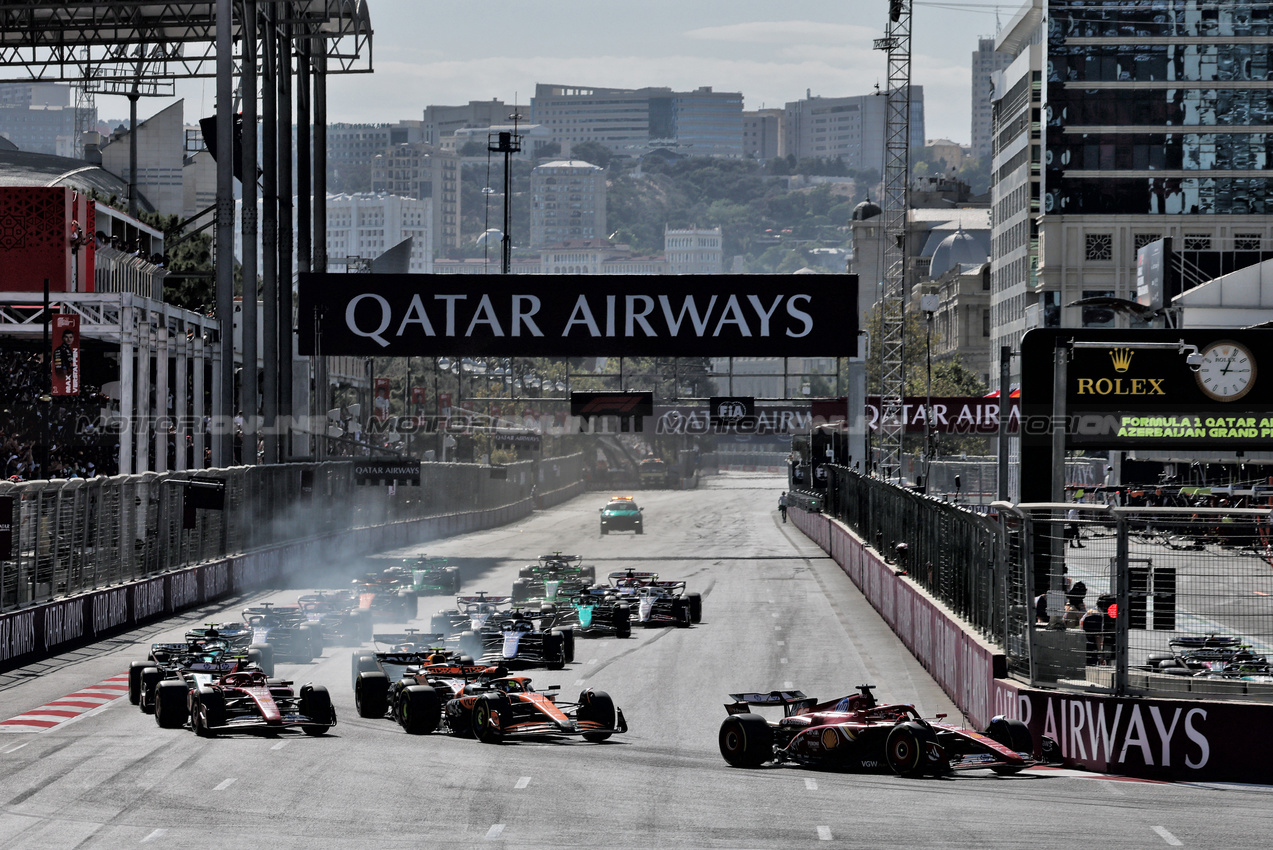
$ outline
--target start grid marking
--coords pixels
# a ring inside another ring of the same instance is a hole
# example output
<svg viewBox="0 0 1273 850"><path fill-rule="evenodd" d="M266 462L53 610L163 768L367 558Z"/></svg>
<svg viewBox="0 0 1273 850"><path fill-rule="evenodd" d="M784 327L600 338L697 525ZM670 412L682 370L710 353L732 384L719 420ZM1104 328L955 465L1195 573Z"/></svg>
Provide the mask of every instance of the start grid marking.
<svg viewBox="0 0 1273 850"><path fill-rule="evenodd" d="M128 691L128 674L124 673L47 703L37 708L0 722L0 732L44 732L71 721L126 696Z"/></svg>

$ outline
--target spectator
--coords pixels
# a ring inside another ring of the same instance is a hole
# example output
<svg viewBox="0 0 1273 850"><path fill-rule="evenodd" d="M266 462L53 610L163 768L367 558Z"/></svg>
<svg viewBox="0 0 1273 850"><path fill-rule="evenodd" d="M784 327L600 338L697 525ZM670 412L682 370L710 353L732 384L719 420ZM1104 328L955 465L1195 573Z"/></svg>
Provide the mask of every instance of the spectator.
<svg viewBox="0 0 1273 850"><path fill-rule="evenodd" d="M787 494L785 490L780 494L778 507L784 524L787 522Z"/></svg>
<svg viewBox="0 0 1273 850"><path fill-rule="evenodd" d="M1095 607L1089 609L1080 619L1080 628L1086 633L1087 665L1110 665L1113 661L1114 652L1115 622L1114 617L1109 614L1109 610L1116 600L1112 595L1102 594L1096 601Z"/></svg>

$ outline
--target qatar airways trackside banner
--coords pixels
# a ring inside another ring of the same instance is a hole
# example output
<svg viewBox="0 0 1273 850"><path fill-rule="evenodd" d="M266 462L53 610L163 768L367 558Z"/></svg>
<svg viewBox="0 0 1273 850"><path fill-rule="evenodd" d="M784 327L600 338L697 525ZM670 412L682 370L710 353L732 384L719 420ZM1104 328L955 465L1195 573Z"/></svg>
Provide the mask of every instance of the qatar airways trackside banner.
<svg viewBox="0 0 1273 850"><path fill-rule="evenodd" d="M518 276L301 274L298 283L300 354L365 356L854 356L857 343L857 277L852 275L732 276Z"/></svg>

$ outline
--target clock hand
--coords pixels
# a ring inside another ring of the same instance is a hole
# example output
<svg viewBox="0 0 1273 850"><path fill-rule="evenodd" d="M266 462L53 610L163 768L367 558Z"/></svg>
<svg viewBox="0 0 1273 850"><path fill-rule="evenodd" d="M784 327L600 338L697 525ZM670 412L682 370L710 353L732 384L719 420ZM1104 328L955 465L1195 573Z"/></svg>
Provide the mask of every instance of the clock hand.
<svg viewBox="0 0 1273 850"><path fill-rule="evenodd" d="M1235 350L1229 357L1226 362L1224 368L1222 369L1220 374L1224 375L1228 373L1231 369L1233 361L1237 355Z"/></svg>

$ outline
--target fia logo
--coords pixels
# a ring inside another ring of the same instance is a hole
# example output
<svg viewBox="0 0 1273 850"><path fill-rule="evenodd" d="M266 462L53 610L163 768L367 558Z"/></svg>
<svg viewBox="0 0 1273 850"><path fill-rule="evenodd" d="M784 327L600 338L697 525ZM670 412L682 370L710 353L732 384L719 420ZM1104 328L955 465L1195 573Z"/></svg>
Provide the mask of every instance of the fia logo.
<svg viewBox="0 0 1273 850"><path fill-rule="evenodd" d="M718 417L726 419L738 419L747 415L746 407L741 402L733 401L729 401L718 404L717 413Z"/></svg>

